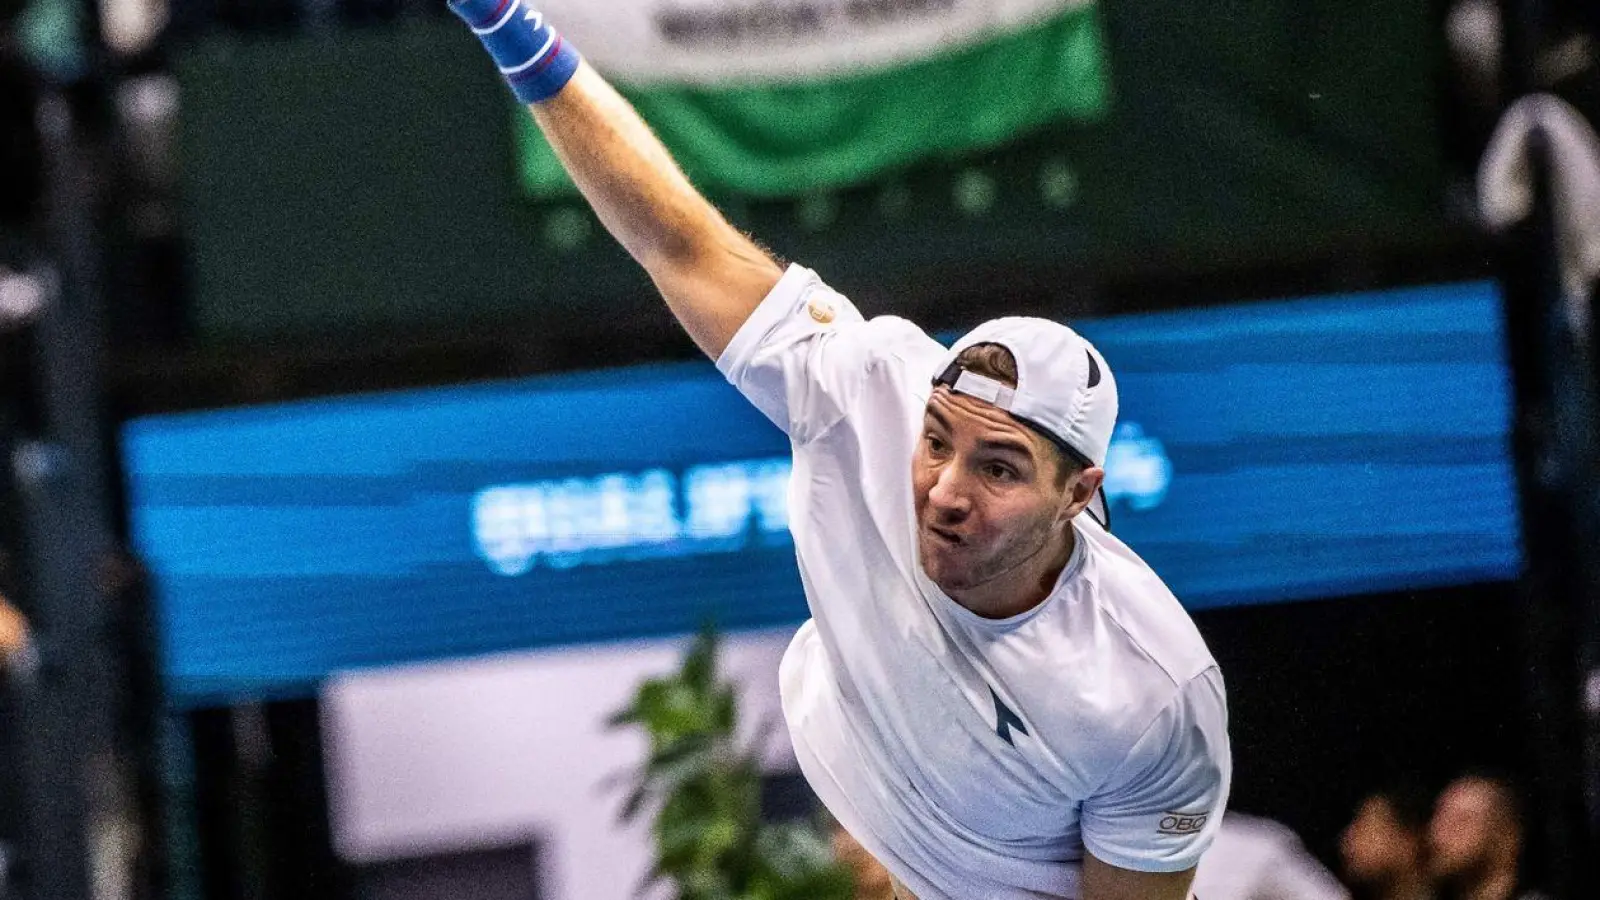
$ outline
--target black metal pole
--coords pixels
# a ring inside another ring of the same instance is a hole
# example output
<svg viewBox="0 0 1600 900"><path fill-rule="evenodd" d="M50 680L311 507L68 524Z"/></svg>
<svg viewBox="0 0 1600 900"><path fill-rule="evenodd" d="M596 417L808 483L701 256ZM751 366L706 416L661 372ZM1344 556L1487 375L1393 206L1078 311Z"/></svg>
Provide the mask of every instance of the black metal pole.
<svg viewBox="0 0 1600 900"><path fill-rule="evenodd" d="M188 715L196 750L196 799L206 900L348 900L352 887L348 871L333 850L324 761L320 705L314 698L198 710Z"/></svg>
<svg viewBox="0 0 1600 900"><path fill-rule="evenodd" d="M112 751L111 687L105 679L107 620L94 575L111 548L95 398L99 355L94 204L69 103L54 98L41 106L41 130L50 160L46 198L47 232L59 283L35 328L35 370L39 387L37 431L18 442L9 463L18 492L21 527L21 564L42 666L22 701L23 766L28 799L25 896L33 900L67 900L92 896L90 802L98 755Z"/></svg>
<svg viewBox="0 0 1600 900"><path fill-rule="evenodd" d="M100 396L104 356L103 184L114 172L103 156L109 119L102 72L95 3L83 2L79 17L90 74L73 85L44 84L38 106L37 131L45 160L40 222L32 231L50 290L41 314L29 327L27 384L8 386L28 413L13 421L0 471L11 487L15 558L41 665L18 687L16 732L25 818L20 895L25 900L81 900L92 897L151 897L156 871L146 855L161 844L152 830L146 747L129 745L151 731L137 722L154 714L143 657L147 644L129 638L140 611L126 607L138 597L136 570L119 550L112 500L112 463ZM129 698L139 694L144 706L134 709Z"/></svg>
<svg viewBox="0 0 1600 900"><path fill-rule="evenodd" d="M1528 752L1536 814L1528 829L1545 848L1549 885L1559 898L1592 896L1580 886L1592 882L1590 854L1586 853L1585 763L1581 747L1578 636L1584 631L1587 601L1594 575L1576 502L1582 479L1582 397L1573 376L1579 370L1569 332L1564 329L1565 309L1553 248L1554 228L1547 177L1547 155L1542 138L1536 135L1531 152L1539 180L1534 215L1509 237L1502 266L1510 356L1515 377L1516 415L1513 437L1518 463L1527 568L1522 583Z"/></svg>
<svg viewBox="0 0 1600 900"><path fill-rule="evenodd" d="M1595 710L1585 711L1584 682L1597 663L1596 639L1600 637L1600 503L1600 420L1592 342L1571 327L1561 269L1549 147L1544 133L1535 131L1528 147L1536 194L1531 216L1502 244L1501 274L1505 289L1509 353L1515 375L1516 417L1513 433L1521 492L1527 569L1522 583L1528 738L1536 816L1529 824L1530 833L1546 848L1546 884L1557 897L1599 897L1600 775ZM1550 27L1550 8L1544 0L1503 0L1505 96L1513 100L1542 89L1537 61Z"/></svg>

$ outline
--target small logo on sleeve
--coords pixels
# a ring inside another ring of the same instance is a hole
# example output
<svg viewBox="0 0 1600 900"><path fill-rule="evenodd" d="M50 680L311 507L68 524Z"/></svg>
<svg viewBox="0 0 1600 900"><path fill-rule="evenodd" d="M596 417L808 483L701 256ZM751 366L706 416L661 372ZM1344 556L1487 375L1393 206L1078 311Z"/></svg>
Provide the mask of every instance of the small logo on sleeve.
<svg viewBox="0 0 1600 900"><path fill-rule="evenodd" d="M832 323L837 315L837 311L833 303L825 297L814 297L808 302L807 309L811 318L818 323L826 325Z"/></svg>
<svg viewBox="0 0 1600 900"><path fill-rule="evenodd" d="M1184 836L1197 834L1203 830L1209 818L1209 812L1190 813L1176 812L1165 812L1159 822L1158 833L1163 835Z"/></svg>

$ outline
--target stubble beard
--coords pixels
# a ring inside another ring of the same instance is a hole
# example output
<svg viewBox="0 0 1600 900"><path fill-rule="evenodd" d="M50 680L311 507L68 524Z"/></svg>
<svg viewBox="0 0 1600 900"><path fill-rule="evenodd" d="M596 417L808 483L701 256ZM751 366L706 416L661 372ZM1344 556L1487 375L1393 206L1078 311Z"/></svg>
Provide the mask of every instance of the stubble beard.
<svg viewBox="0 0 1600 900"><path fill-rule="evenodd" d="M1030 529L1030 534L1020 535L995 552L979 557L964 565L953 563L948 548L920 527L918 535L923 573L948 595L952 596L984 586L1025 565L1050 549L1052 531L1047 525ZM931 570L929 562L937 558L948 568L957 570L938 573Z"/></svg>

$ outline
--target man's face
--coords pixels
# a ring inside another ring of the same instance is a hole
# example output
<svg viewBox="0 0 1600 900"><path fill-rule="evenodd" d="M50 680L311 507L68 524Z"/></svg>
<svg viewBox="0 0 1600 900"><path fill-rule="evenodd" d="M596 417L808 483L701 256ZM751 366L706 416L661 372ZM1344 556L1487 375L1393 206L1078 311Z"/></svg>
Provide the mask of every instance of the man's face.
<svg viewBox="0 0 1600 900"><path fill-rule="evenodd" d="M1388 801L1380 797L1368 797L1341 836L1340 851L1346 876L1355 884L1381 884L1403 874L1406 869L1419 866L1419 835L1404 827L1395 815Z"/></svg>
<svg viewBox="0 0 1600 900"><path fill-rule="evenodd" d="M1510 824L1503 812L1497 788L1484 779L1466 778L1451 784L1438 799L1429 828L1430 867L1435 877L1448 878L1473 873L1487 865L1497 842L1505 838Z"/></svg>
<svg viewBox="0 0 1600 900"><path fill-rule="evenodd" d="M1054 551L1066 521L1084 505L1073 501L1077 495L1093 496L1092 480L1103 470L1096 468L1061 478L1059 467L1064 465L1052 443L991 404L941 388L936 389L926 407L921 438L913 458L912 474L921 564L929 579L953 597L978 589L1005 575L1017 573Z"/></svg>

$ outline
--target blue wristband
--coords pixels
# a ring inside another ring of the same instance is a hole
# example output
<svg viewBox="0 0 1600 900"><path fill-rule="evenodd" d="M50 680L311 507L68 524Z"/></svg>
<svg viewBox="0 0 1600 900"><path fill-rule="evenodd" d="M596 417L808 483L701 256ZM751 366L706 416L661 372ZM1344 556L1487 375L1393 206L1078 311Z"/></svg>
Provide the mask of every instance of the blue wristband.
<svg viewBox="0 0 1600 900"><path fill-rule="evenodd" d="M538 103L553 97L572 79L581 61L581 55L544 21L542 14L525 6L523 0L450 0L449 5L452 11L469 25L488 51L515 95L524 103Z"/></svg>

